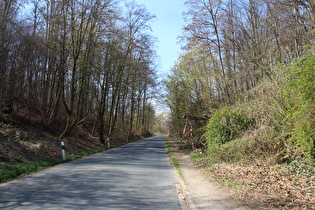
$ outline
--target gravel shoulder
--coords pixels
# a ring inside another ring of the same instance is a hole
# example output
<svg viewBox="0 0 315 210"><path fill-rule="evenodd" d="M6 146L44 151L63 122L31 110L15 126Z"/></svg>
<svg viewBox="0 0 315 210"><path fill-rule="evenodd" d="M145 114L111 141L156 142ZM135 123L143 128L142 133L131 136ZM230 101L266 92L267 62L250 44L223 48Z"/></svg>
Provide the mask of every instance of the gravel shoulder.
<svg viewBox="0 0 315 210"><path fill-rule="evenodd" d="M236 209L241 210L250 209L250 208L242 204L233 198L232 194L227 190L215 184L210 182L207 178L203 169L201 168L197 168L192 161L190 155L184 150L180 150L177 142L169 138L168 137L168 141L173 145L172 151L179 161L180 163L179 165L182 171L183 176L183 180L181 182L183 193L190 209L221 209Z"/></svg>

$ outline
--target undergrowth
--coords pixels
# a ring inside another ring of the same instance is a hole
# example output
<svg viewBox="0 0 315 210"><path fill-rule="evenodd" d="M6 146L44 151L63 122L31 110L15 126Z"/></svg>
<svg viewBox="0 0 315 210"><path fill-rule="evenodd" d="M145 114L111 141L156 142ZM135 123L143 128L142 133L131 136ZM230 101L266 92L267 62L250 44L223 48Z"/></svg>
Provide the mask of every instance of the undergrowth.
<svg viewBox="0 0 315 210"><path fill-rule="evenodd" d="M39 161L35 163L31 164L25 164L19 163L13 164L5 163L0 166L0 183L3 183L12 180L16 178L22 177L29 174L57 165L62 163L63 162L61 158L59 159L50 159L43 161Z"/></svg>
<svg viewBox="0 0 315 210"><path fill-rule="evenodd" d="M259 85L248 93L247 97L240 101L236 105L229 107L225 107L217 110L209 121L204 135L207 139L208 153L209 159L214 162L239 162L266 161L271 164L288 163L297 159L307 159L314 160L315 156L315 149L314 145L315 137L315 87L314 83L315 75L315 54L313 50L308 50L304 58L296 60L287 66L280 66L273 79L266 79Z"/></svg>
<svg viewBox="0 0 315 210"><path fill-rule="evenodd" d="M194 159L200 159L204 156L198 152L191 152L190 155L191 158Z"/></svg>

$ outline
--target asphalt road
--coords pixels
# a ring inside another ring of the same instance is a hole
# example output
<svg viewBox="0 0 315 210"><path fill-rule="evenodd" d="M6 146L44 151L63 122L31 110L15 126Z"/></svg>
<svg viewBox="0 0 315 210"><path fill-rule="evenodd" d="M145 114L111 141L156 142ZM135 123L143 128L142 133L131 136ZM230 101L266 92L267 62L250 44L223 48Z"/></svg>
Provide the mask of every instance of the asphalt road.
<svg viewBox="0 0 315 210"><path fill-rule="evenodd" d="M166 154L166 148L163 140L163 136L155 136L130 144L75 161L57 166L4 184L0 184L0 209L180 209L174 185L176 181L174 169L171 167Z"/></svg>

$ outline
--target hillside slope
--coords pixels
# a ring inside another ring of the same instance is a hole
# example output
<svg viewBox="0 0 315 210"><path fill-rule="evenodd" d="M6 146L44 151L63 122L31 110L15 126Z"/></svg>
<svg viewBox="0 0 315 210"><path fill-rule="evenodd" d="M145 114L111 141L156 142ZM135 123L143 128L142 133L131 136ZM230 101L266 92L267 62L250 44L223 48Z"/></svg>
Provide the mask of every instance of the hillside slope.
<svg viewBox="0 0 315 210"><path fill-rule="evenodd" d="M50 159L56 159L62 157L61 141L58 137L62 131L62 128L55 124L48 126L42 123L39 116L32 112L29 116L25 117L23 110L17 110L13 113L7 114L0 114L0 171L2 166L4 163L15 164L15 163L30 164L39 161ZM66 155L69 156L88 150L104 147L105 146L100 143L98 138L90 134L90 129L82 125L77 125L74 129L69 137L63 140L65 144ZM124 139L113 137L109 140L112 147L121 145L126 143Z"/></svg>

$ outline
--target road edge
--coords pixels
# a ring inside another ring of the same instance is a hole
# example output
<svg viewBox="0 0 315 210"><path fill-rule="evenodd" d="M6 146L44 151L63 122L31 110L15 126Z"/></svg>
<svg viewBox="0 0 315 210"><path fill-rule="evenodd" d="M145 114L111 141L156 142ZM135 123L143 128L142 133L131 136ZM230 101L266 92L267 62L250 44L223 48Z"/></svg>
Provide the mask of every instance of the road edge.
<svg viewBox="0 0 315 210"><path fill-rule="evenodd" d="M187 186L183 178L181 178L176 169L170 157L169 152L168 154L169 160L175 171L176 177L176 178L178 181L178 183L174 183L174 185L176 189L179 202L182 208L182 199L186 205L187 209L192 210L197 210L197 209L194 203L191 198L189 191L187 191ZM164 140L169 142L169 143L173 145L169 140L170 140L169 137L165 136L163 137L165 138ZM170 152L172 152L171 150Z"/></svg>
<svg viewBox="0 0 315 210"><path fill-rule="evenodd" d="M182 196L182 200L183 199L185 203L187 208L190 210L197 210L197 209L193 201L192 200L190 195L188 191L187 192L187 187L185 183L184 184L184 180L180 177L178 173L176 171L177 180L179 181L178 185L179 189L177 189L181 192L178 193L178 196ZM182 195L179 195L180 194Z"/></svg>

